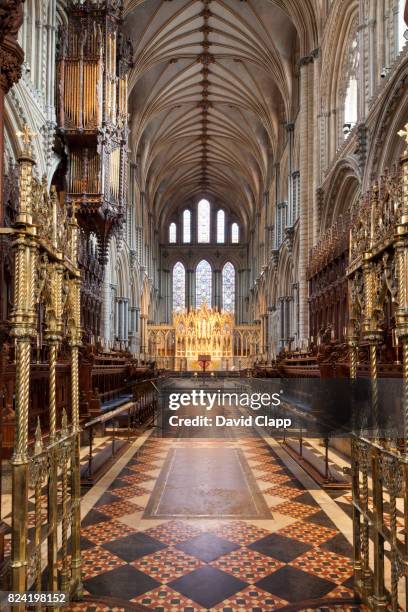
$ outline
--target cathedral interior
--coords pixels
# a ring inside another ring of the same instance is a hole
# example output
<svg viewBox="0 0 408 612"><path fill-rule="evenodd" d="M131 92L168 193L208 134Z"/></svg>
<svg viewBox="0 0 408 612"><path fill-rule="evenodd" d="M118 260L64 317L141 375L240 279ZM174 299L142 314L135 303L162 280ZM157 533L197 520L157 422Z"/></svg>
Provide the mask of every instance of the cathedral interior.
<svg viewBox="0 0 408 612"><path fill-rule="evenodd" d="M395 0L0 0L0 609L88 611L228 612L408 610L408 1ZM246 403L269 393L283 398L278 412ZM344 426L349 403L360 408ZM195 402L211 397L210 407Z"/></svg>

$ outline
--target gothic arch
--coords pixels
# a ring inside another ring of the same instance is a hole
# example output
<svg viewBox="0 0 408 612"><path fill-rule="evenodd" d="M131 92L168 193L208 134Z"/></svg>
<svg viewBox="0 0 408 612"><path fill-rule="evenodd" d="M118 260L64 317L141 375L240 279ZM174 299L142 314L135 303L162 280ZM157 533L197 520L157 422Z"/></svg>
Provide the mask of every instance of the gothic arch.
<svg viewBox="0 0 408 612"><path fill-rule="evenodd" d="M139 270L136 266L131 269L130 274L130 299L132 307L140 308L141 296L140 278L140 274Z"/></svg>
<svg viewBox="0 0 408 612"><path fill-rule="evenodd" d="M369 151L363 185L363 191L367 190L374 177L379 176L394 163L398 162L400 157L404 150L404 140L398 136L398 131L402 129L408 121L408 99L406 91L406 83L408 79L408 56L404 55L398 68L392 77L391 82L377 103L378 110L375 116L375 122L371 139L372 146Z"/></svg>
<svg viewBox="0 0 408 612"><path fill-rule="evenodd" d="M130 298L130 290L131 286L130 277L130 271L129 258L127 250L122 250L118 258L117 265L118 287L118 296L126 298Z"/></svg>
<svg viewBox="0 0 408 612"><path fill-rule="evenodd" d="M352 34L357 30L358 22L359 5L358 0L353 0L349 2L337 1L329 15L322 43L322 70L320 86L323 116L326 117L326 141L330 146L326 163L332 159L338 147L342 142L342 129L344 121L344 103L346 92L346 77L345 68L346 56L348 52Z"/></svg>
<svg viewBox="0 0 408 612"><path fill-rule="evenodd" d="M330 187L324 199L323 208L321 215L321 222L320 226L322 234L337 221L338 217L348 212L353 204L361 193L361 175L357 160L350 156L341 160L336 166L331 176Z"/></svg>
<svg viewBox="0 0 408 612"><path fill-rule="evenodd" d="M281 252L277 273L278 281L278 293L279 297L288 296L292 295L293 289L293 260L292 255L287 249L286 245L284 245Z"/></svg>

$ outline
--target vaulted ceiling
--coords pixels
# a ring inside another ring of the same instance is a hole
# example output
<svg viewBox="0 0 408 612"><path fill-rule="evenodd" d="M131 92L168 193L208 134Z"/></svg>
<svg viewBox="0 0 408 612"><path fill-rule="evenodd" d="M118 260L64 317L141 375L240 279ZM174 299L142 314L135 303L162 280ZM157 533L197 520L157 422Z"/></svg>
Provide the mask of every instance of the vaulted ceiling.
<svg viewBox="0 0 408 612"><path fill-rule="evenodd" d="M293 119L294 60L296 49L306 44L301 28L307 29L305 16L298 11L300 3L307 9L309 0L199 0L130 0L125 9L124 26L134 45L134 64L129 83L130 98L129 107L131 125L130 146L139 167L140 187L162 221L166 221L167 213L195 199L205 197L229 208L246 224L260 201L268 181L268 168L277 151L280 125Z"/></svg>

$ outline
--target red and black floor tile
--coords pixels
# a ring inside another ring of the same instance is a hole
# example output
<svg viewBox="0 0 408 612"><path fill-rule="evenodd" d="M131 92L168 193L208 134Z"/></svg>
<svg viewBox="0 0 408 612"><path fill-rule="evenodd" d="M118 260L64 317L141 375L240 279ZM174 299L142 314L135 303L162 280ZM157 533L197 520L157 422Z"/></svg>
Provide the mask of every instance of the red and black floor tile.
<svg viewBox="0 0 408 612"><path fill-rule="evenodd" d="M160 471L173 444L183 444L187 441L164 441L154 438L149 440L121 471L83 521L83 576L85 590L97 599L113 598L134 603L159 612L189 612L214 610L228 612L239 610L256 612L271 611L306 600L326 598L352 597L352 568L350 544L314 499L286 468L265 442L259 439L200 441L203 446L237 445L243 450L250 469L272 513L272 520L257 520L190 517L184 519L156 520L143 514L158 477L150 472ZM86 609L72 606L73 611ZM271 507L270 497L276 501Z"/></svg>

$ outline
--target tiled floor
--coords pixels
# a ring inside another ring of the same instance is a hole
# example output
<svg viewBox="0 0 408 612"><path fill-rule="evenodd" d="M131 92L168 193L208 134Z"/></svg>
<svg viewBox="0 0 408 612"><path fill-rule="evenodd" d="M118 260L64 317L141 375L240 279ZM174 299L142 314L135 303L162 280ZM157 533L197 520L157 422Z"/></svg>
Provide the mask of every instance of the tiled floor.
<svg viewBox="0 0 408 612"><path fill-rule="evenodd" d="M98 600L107 597L134 602L151 610L189 612L209 610L267 612L295 603L313 599L351 597L352 575L351 546L328 516L265 441L260 438L191 440L150 438L121 470L83 521L83 561L85 590ZM176 516L163 520L145 512L146 506L157 491L155 487L171 450L192 447L239 449L262 497L270 512L269 518L260 518L231 520L216 516L191 516L181 519ZM345 606L344 610L359 609ZM84 609L72 606L71 610Z"/></svg>

